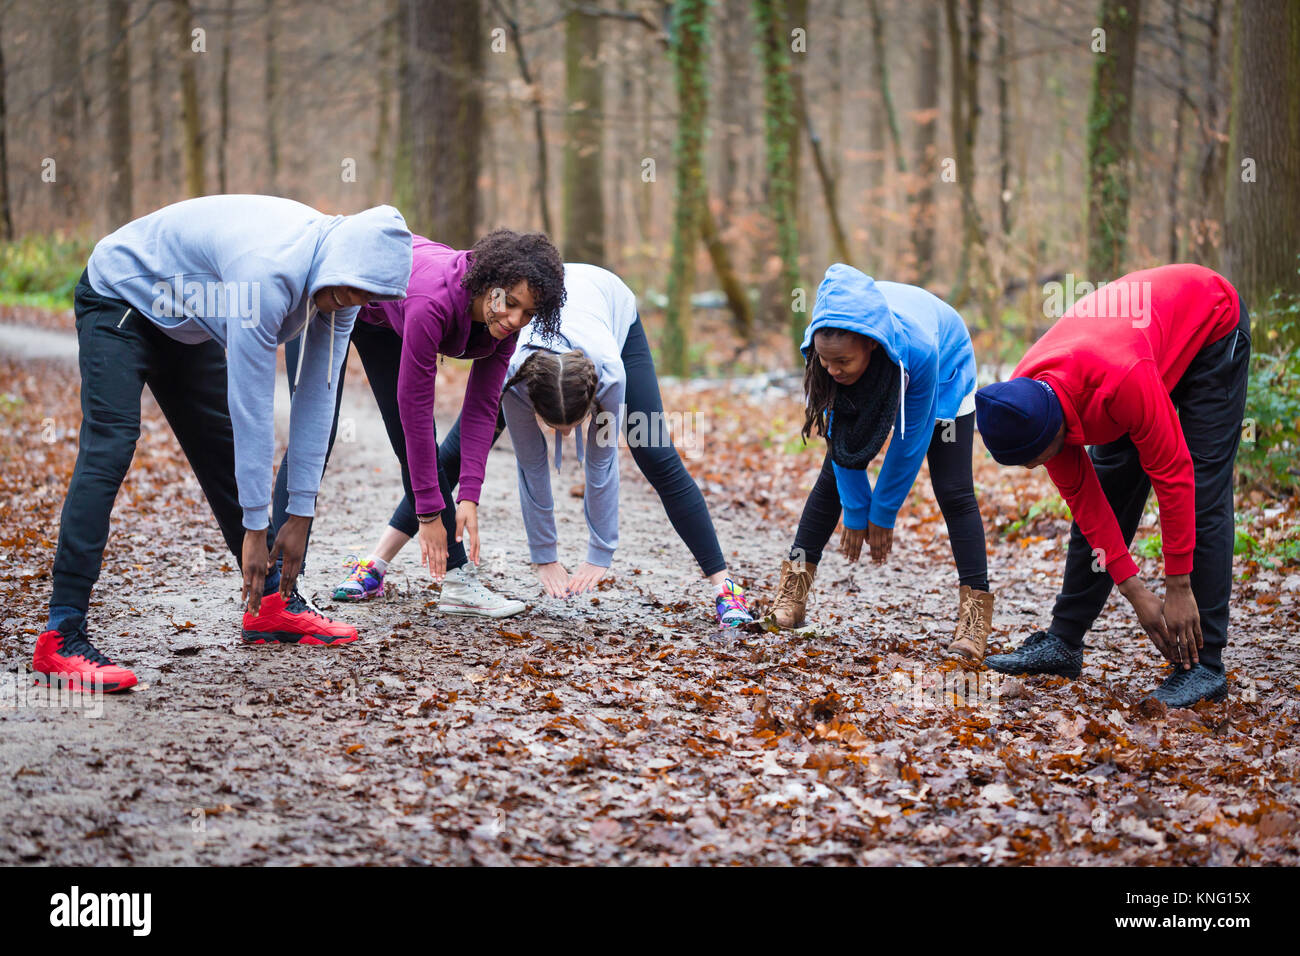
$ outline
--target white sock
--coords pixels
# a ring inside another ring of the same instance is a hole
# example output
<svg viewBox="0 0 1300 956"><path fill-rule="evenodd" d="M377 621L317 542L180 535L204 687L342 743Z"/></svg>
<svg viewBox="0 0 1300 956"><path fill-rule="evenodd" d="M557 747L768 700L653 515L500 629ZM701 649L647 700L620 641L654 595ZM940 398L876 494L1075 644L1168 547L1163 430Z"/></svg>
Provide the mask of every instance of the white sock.
<svg viewBox="0 0 1300 956"><path fill-rule="evenodd" d="M734 588L734 581L729 576L724 578L722 582L715 586L715 597L721 595L724 591L730 582Z"/></svg>
<svg viewBox="0 0 1300 956"><path fill-rule="evenodd" d="M381 574L385 574L388 567L388 562L380 558L376 555L372 554L369 558L366 559L368 563L372 563L376 570Z"/></svg>

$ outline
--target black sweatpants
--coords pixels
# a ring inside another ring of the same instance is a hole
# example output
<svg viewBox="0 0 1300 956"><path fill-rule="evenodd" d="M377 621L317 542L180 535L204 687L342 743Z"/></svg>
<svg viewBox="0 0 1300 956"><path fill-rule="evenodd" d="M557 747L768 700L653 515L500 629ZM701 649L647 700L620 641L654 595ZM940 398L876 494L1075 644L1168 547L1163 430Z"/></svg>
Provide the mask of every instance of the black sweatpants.
<svg viewBox="0 0 1300 956"><path fill-rule="evenodd" d="M671 439L651 442L642 448L636 442L630 449L637 467L656 490L675 531L691 551L704 575L709 576L727 568L711 518L701 491L685 467ZM639 316L630 328L621 356L626 375L624 430L626 436L629 420L635 411L650 423L663 422L663 405L653 359ZM450 474L459 474L460 450L460 418L439 448L439 463ZM413 535L414 512L408 495L400 502L389 523L398 530ZM505 428L504 416L499 412L493 444ZM651 428L647 431L662 437L667 436L667 429Z"/></svg>
<svg viewBox="0 0 1300 956"><path fill-rule="evenodd" d="M949 422L937 421L927 453L932 488L946 523L960 584L984 591L989 591L985 534L974 490L972 470L974 414L970 413ZM799 557L812 564L820 563L824 550L840 520L842 510L829 447L821 471L802 513L791 554L791 560Z"/></svg>
<svg viewBox="0 0 1300 956"><path fill-rule="evenodd" d="M401 351L401 337L393 330L358 320L354 325L350 343L360 357L381 415L391 446L399 461L405 494L403 504L414 500L407 460L406 444L397 401L397 384ZM445 506L440 514L447 538L448 550L447 570L462 567L468 560L464 545L455 541L456 521L454 489L459 479L459 417L453 432L456 438L454 462L444 457L445 440L438 448L438 483ZM277 475L274 493L272 527L277 530L287 518L287 451ZM343 391L344 373L341 369L326 464L335 442ZM298 359L298 343L296 339L286 344L286 367L292 395L294 374ZM409 510L409 523L396 526L412 537L418 533L418 521L412 506ZM452 475L456 476L455 483L448 479Z"/></svg>
<svg viewBox="0 0 1300 956"><path fill-rule="evenodd" d="M1198 654L1201 663L1222 673L1222 653L1227 643L1235 534L1233 491L1233 473L1245 408L1251 340L1249 314L1243 305L1237 328L1227 336L1201 348L1171 393L1194 468L1196 540L1190 581L1199 611L1204 645ZM1071 528L1062 587L1054 606L1050 632L1081 648L1086 634L1105 605L1114 583L1108 572L1092 570L1093 552L1076 523ZM1093 447L1089 454L1107 500L1113 509L1126 545L1130 545L1141 519L1151 487L1132 440L1126 436L1114 442Z"/></svg>
<svg viewBox="0 0 1300 956"><path fill-rule="evenodd" d="M49 628L67 630L84 622L92 589L100 573L114 502L132 461L139 434L142 390L147 384L168 421L197 478L237 564L242 563L243 513L238 500L232 427L228 411L226 357L220 342L184 344L172 339L123 301L98 295L84 272L73 293L81 372L81 422L77 459L63 507L54 564Z"/></svg>

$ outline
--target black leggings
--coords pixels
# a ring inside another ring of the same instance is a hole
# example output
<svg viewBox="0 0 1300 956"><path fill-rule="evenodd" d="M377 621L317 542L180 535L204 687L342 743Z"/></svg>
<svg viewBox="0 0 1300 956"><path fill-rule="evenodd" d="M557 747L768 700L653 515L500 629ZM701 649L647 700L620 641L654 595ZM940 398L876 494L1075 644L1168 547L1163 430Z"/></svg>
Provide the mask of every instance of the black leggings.
<svg viewBox="0 0 1300 956"><path fill-rule="evenodd" d="M972 469L972 453L975 415L971 413L957 418L953 422L937 421L927 455L932 487L946 523L960 584L984 591L989 590L984 529L974 492ZM824 549L840 520L841 506L829 448L821 471L804 508L790 556L792 560L800 556L810 564L820 563Z"/></svg>
<svg viewBox="0 0 1300 956"><path fill-rule="evenodd" d="M633 444L630 450L639 469L656 490L675 530L691 551L705 576L724 570L726 566L709 512L701 491L686 469L673 443L669 439ZM624 432L632 413L639 412L650 424L649 433L667 437L667 427L657 432L652 423L664 422L662 401L652 355L639 317L631 327L621 355L626 377ZM460 418L439 447L439 466L450 475L458 475L460 458ZM408 491L388 522L393 528L413 536L418 528ZM504 417L499 413L493 444L505 428Z"/></svg>
<svg viewBox="0 0 1300 956"><path fill-rule="evenodd" d="M405 436L397 403L397 382L401 351L401 338L394 330L357 320L350 342L360 357L381 415L392 448L399 460L406 503L413 498L407 459ZM456 517L453 493L455 486L447 476L454 475L459 479L459 418L448 439L455 439L454 461L443 456L448 440L438 447L438 479L440 492L446 505L440 514L447 538L448 551L447 570L463 567L467 560L464 544L455 541ZM277 474L273 504L272 526L276 533L287 517L287 452ZM331 453L336 438L346 367L346 360L339 374L334 422L328 447ZM298 340L294 339L285 345L286 362L291 394L298 353ZM393 524L413 538L418 532L418 522L411 507L409 526Z"/></svg>

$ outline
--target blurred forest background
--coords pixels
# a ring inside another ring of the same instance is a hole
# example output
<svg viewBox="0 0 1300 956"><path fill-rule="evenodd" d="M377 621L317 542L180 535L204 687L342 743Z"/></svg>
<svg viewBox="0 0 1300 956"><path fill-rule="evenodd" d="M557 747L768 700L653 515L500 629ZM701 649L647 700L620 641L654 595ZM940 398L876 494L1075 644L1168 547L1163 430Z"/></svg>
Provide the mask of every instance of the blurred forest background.
<svg viewBox="0 0 1300 956"><path fill-rule="evenodd" d="M1226 273L1257 317L1256 349L1279 360L1257 363L1274 406L1259 412L1291 450L1300 402L1295 355L1300 242L1300 0L270 0L0 0L0 224L4 296L64 306L91 244L116 226L170 202L205 193L264 191L344 214L384 201L398 205L415 231L460 247L494 226L549 231L568 258L617 270L641 296L662 370L678 374L794 369L790 339L801 336L821 274L832 261L848 261L874 275L922 284L957 305L972 328L983 364L1011 363L1052 320L1044 284L1097 282L1164 261L1198 261Z"/></svg>

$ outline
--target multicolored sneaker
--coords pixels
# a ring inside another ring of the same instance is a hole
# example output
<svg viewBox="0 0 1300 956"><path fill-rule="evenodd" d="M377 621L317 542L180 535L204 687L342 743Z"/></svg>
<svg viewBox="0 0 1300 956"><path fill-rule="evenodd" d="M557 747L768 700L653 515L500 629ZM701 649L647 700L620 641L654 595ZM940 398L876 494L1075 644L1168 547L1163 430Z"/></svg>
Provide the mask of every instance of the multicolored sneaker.
<svg viewBox="0 0 1300 956"><path fill-rule="evenodd" d="M744 590L731 579L727 578L724 583L724 590L716 597L715 607L719 628L736 627L754 620L748 606Z"/></svg>
<svg viewBox="0 0 1300 956"><path fill-rule="evenodd" d="M248 644L286 643L310 645L335 645L348 643L358 640L359 634L352 626L329 619L313 607L295 590L287 603L277 591L264 595L257 616L247 612L243 615L242 640Z"/></svg>
<svg viewBox="0 0 1300 956"><path fill-rule="evenodd" d="M34 652L32 666L36 685L93 693L122 691L135 685L138 680L132 671L116 665L92 645L83 628L79 627L73 634L53 630L42 633L39 637Z"/></svg>
<svg viewBox="0 0 1300 956"><path fill-rule="evenodd" d="M339 601L362 601L383 596L385 572L377 569L373 561L361 561L352 556L343 563L350 571L349 576L334 589L333 598Z"/></svg>

